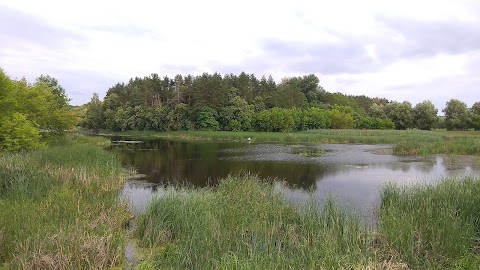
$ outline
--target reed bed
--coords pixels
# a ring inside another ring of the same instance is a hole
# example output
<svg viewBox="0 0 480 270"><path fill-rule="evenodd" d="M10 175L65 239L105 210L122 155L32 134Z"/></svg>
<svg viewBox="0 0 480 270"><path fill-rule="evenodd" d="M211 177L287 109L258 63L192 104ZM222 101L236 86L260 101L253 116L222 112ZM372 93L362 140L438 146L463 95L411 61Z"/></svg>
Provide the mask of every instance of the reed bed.
<svg viewBox="0 0 480 270"><path fill-rule="evenodd" d="M124 225L130 217L127 205L118 201L118 192L128 172L122 169L120 162L114 155L103 150L98 145L99 139L83 138L77 136L38 151L0 154L0 229L0 264L9 269L100 269L124 265L124 248L126 240Z"/></svg>
<svg viewBox="0 0 480 270"><path fill-rule="evenodd" d="M413 269L478 269L480 265L480 181L471 177L461 179L448 179L435 186L423 184L411 187L387 186L384 190L382 196L382 203L379 213L379 224L389 246L397 251L401 259L407 262Z"/></svg>
<svg viewBox="0 0 480 270"><path fill-rule="evenodd" d="M473 178L447 180L437 185L422 185L406 187L387 186L383 192L381 206L378 212L378 225L373 228L363 226L356 215L337 206L332 198L321 206L312 200L301 207L290 205L271 181L265 181L253 175L248 174L239 176L230 176L222 180L216 188L191 189L187 188L168 189L165 194L152 201L147 211L138 218L134 235L146 254L138 269L478 269L480 265L480 197L480 182Z"/></svg>
<svg viewBox="0 0 480 270"><path fill-rule="evenodd" d="M189 189L169 189L165 195L154 200L146 212L138 218L135 234L140 246L152 250L138 269L353 269L368 266L374 269L384 266L401 268L404 264L391 258L384 260L377 259L376 252L372 246L375 236L362 227L357 216L340 208L330 199L323 207L319 207L313 200L300 209L287 203L271 183L267 183L253 175L248 174L236 177L230 176L222 180L217 188Z"/></svg>

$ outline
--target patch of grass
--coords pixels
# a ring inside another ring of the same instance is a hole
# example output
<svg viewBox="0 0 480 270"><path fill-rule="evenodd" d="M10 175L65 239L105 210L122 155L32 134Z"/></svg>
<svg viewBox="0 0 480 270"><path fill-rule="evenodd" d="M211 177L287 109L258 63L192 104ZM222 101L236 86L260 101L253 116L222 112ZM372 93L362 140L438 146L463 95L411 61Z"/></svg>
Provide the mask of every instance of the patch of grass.
<svg viewBox="0 0 480 270"><path fill-rule="evenodd" d="M220 131L216 132L208 131L188 131L172 132L134 131L119 133L117 134L130 136L133 138L146 138L157 137L181 140L213 140L246 141L248 137L252 138L253 143L269 142L290 143L333 143L356 144L389 144L394 146L394 153L401 155L455 154L474 155L480 154L480 133L477 131L446 131L398 130L308 130L308 131L288 133L262 132L230 132Z"/></svg>
<svg viewBox="0 0 480 270"><path fill-rule="evenodd" d="M369 257L369 238L356 216L346 213L329 200L323 209L319 209L313 201L301 210L286 203L281 195L275 191L274 186L251 175L245 175L240 177L228 177L220 182L216 190L210 188L169 190L166 195L156 199L151 203L146 213L138 218L136 234L141 246L157 248L157 252L147 260L149 265L154 264L157 269L281 269L287 268L298 269L328 269L349 268L367 264Z"/></svg>
<svg viewBox="0 0 480 270"><path fill-rule="evenodd" d="M383 191L381 208L379 213L380 225L390 247L397 251L401 259L409 263L412 268L421 269L443 269L475 264L474 268L460 268L464 269L477 269L480 265L480 207L480 182L472 178L465 178L460 181L456 180L446 180L435 186L427 185L422 185L406 188L389 186Z"/></svg>
<svg viewBox="0 0 480 270"><path fill-rule="evenodd" d="M297 149L295 149L294 154L300 155L306 157L318 157L327 152L326 151L326 150L318 148L308 147L301 147Z"/></svg>
<svg viewBox="0 0 480 270"><path fill-rule="evenodd" d="M0 229L0 264L10 269L74 269L109 268L123 264L126 237L124 225L130 217L127 205L118 202L118 192L128 173L121 168L120 161L111 153L104 151L97 146L98 139L86 139L79 136L50 145L44 149L38 151L0 154Z"/></svg>

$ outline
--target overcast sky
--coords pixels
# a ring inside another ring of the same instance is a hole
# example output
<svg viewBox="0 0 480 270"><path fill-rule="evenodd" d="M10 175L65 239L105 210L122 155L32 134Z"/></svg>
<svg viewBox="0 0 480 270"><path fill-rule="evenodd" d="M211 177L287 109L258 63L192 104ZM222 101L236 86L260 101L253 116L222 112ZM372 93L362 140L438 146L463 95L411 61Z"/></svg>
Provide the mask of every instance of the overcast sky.
<svg viewBox="0 0 480 270"><path fill-rule="evenodd" d="M449 99L458 98L470 106L480 98L480 0L415 0L389 1L385 0L273 1L250 0L232 1L188 0L162 1L106 1L0 0L0 66L12 79L25 77L32 82L42 73L57 78L75 105L87 103L95 91L103 98L108 88L119 82L126 82L133 77L143 77L154 73L171 76L178 74L200 74L204 72L239 73L243 71L261 76L270 74L278 82L281 78L315 73L319 78L320 83L327 91L386 98L399 101L409 100L413 105L424 100L432 100L440 112Z"/></svg>

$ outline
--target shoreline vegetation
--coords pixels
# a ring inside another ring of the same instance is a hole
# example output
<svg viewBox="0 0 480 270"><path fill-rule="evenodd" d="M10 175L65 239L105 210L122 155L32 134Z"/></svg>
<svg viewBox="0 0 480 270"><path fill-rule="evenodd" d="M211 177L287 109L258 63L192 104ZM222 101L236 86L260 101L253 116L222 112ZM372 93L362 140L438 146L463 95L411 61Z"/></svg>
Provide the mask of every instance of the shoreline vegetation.
<svg viewBox="0 0 480 270"><path fill-rule="evenodd" d="M128 136L135 139L142 139L161 138L192 141L199 140L234 141L240 142L245 141L250 137L254 143L270 142L275 143L329 143L352 144L386 144L393 145L393 153L399 155L428 155L437 154L460 155L480 155L480 133L477 131L454 131L436 130L432 131L416 130L353 130L349 129L345 130L325 130L321 129L298 132L283 133L281 132L239 132L217 131L184 131L168 132L146 131L135 131L115 132L108 134L103 134L110 136Z"/></svg>
<svg viewBox="0 0 480 270"><path fill-rule="evenodd" d="M480 246L478 240L480 233L480 182L477 178L447 179L436 185L417 185L412 187L388 186L384 188L375 226L365 228L356 214L336 205L335 198L328 199L326 204L320 206L312 199L301 208L286 202L270 180L261 179L251 173L223 178L217 187L203 188L179 187L167 189L164 196L153 199L145 213L138 216L134 224L133 233L141 260L135 269L213 269L283 269L287 268L346 269L476 269L480 264ZM120 268L126 266L125 249L128 235L125 226L132 217L127 204L119 200L119 191L124 182L133 172L123 169L116 155L101 149L111 143L106 138L72 134L40 150L0 154L0 269L81 269ZM448 137L448 132L404 131L391 138L393 131L373 132L338 130L306 132L293 139L317 143L316 135L346 138L375 134L381 136L378 143L388 143L400 137L413 142L420 132L427 138ZM214 139L245 140L245 136L252 136L253 141L277 141L291 142L288 133L218 133L217 137L208 136L209 132L176 132L168 138L190 139L207 138ZM453 133L462 135L454 140L475 135L469 132ZM361 143L360 139L349 139L349 143ZM139 133L128 135L138 138Z"/></svg>
<svg viewBox="0 0 480 270"><path fill-rule="evenodd" d="M138 269L447 269L478 269L480 262L478 236L480 232L480 197L480 182L473 178L453 179L445 180L436 186L418 185L411 187L388 186L384 189L376 228L364 228L355 214L347 212L335 204L334 199L329 199L325 205L319 206L312 200L300 208L287 203L271 183L250 174L230 176L222 180L216 188L196 188L168 189L164 195L153 200L145 213L138 217L135 235L144 255L143 261L138 265Z"/></svg>
<svg viewBox="0 0 480 270"><path fill-rule="evenodd" d="M131 217L127 203L119 202L119 193L126 178L132 173L122 168L120 161L114 154L101 149L111 143L108 139L100 137L90 137L79 135L70 135L40 150L5 153L0 153L0 269L100 269L118 267L125 265L124 250L127 237L124 226Z"/></svg>

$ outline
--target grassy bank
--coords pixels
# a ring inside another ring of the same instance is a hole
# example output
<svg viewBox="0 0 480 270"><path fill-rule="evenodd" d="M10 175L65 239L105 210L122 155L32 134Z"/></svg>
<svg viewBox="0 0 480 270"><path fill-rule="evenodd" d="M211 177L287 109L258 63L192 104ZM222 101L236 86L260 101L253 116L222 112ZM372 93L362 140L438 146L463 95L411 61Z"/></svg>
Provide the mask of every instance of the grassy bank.
<svg viewBox="0 0 480 270"><path fill-rule="evenodd" d="M229 177L221 181L217 189L194 189L170 190L163 196L154 200L145 214L140 216L137 223L136 236L140 246L146 248L144 260L137 269L405 269L409 268L416 269L478 269L480 262L478 243L480 203L477 195L480 190L480 183L469 178L461 181L447 181L435 187L419 186L411 188L389 187L385 189L379 214L379 225L376 230L363 228L355 215L344 211L329 200L321 209L313 202L300 209L285 202L272 184L266 183L254 176L247 175L239 177Z"/></svg>
<svg viewBox="0 0 480 270"><path fill-rule="evenodd" d="M103 150L98 145L107 145L109 140L79 136L75 136L38 151L0 154L0 266L4 265L8 269L97 269L115 267L123 264L126 235L123 228L130 215L127 206L118 202L118 193L128 173L121 167L120 162L114 155Z"/></svg>
<svg viewBox="0 0 480 270"><path fill-rule="evenodd" d="M331 200L320 212L315 203L311 203L301 211L286 203L280 194L276 192L272 184L264 183L255 176L247 175L242 177L229 177L221 182L216 190L208 189L183 190L179 191L170 190L166 195L153 201L145 214L138 218L136 233L142 247L154 248L152 254L139 268L146 269L324 269L354 268L365 265L374 265L370 258L375 255L369 249L370 237L360 225L358 218L341 210Z"/></svg>
<svg viewBox="0 0 480 270"><path fill-rule="evenodd" d="M161 137L164 138L184 140L214 140L245 141L248 136L252 138L253 142L308 143L339 143L362 144L389 144L394 145L394 154L411 155L446 154L467 155L480 155L480 133L475 131L432 131L410 130L310 130L301 132L287 133L261 132L225 132L221 131L217 132L201 131L165 132L151 132L147 131L139 132L129 132L117 133L120 135L127 135L137 138Z"/></svg>
<svg viewBox="0 0 480 270"><path fill-rule="evenodd" d="M379 214L380 222L385 239L389 246L394 247L401 259L407 261L412 268L420 269L444 269L448 268L467 269L480 269L480 182L476 179L466 178L459 181L451 180L444 181L435 186L419 185L409 188L401 188L392 186L386 187L383 193L382 204Z"/></svg>

